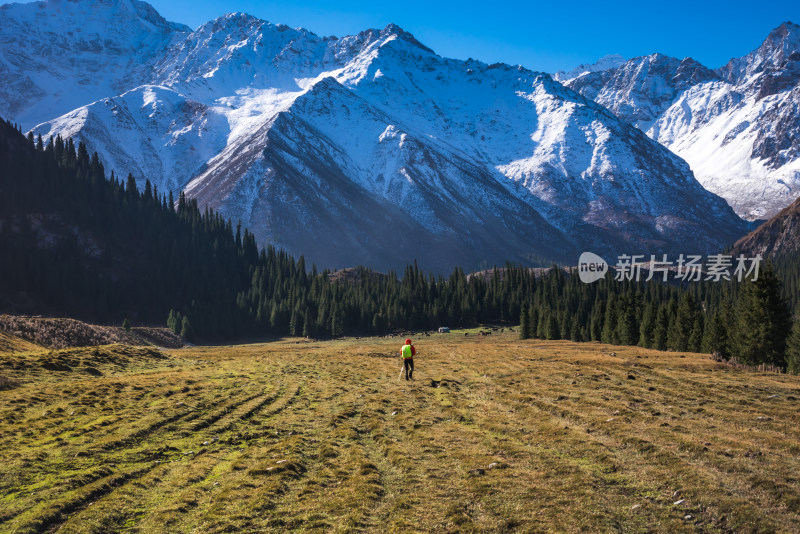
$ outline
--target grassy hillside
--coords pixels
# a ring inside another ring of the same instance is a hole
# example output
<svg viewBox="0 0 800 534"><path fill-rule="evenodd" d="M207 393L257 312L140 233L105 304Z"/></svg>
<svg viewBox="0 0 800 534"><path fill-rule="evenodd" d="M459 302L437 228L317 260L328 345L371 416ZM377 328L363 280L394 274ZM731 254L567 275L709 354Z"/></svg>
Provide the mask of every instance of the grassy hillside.
<svg viewBox="0 0 800 534"><path fill-rule="evenodd" d="M513 333L483 337L456 333L415 339L419 352L416 381L399 381L398 339L347 340L315 343L296 340L260 345L188 348L166 352L121 346L10 353L0 357L0 372L17 385L0 393L0 531L129 532L349 531L360 532L611 532L792 532L800 526L800 377L737 370L696 354L665 353L636 348L566 342L518 341Z"/></svg>
<svg viewBox="0 0 800 534"><path fill-rule="evenodd" d="M40 350L42 347L21 337L2 330L0 330L0 354L23 352L30 351Z"/></svg>
<svg viewBox="0 0 800 534"><path fill-rule="evenodd" d="M184 340L166 328L144 327L135 327L127 331L121 327L95 325L69 318L55 318L6 315L0 315L0 352L18 352L22 350L32 350L38 346L55 349L79 346L93 346L111 344L147 345L170 348L180 348L185 344ZM17 340L14 344L10 343L7 348L2 344L3 336ZM20 342L27 342L27 345L20 345Z"/></svg>

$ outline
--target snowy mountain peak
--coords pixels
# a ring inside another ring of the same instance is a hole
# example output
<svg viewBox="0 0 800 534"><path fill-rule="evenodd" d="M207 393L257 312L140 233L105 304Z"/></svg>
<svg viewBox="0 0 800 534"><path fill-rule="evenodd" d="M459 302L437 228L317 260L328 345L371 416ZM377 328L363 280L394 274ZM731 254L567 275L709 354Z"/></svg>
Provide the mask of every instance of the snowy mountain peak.
<svg viewBox="0 0 800 534"><path fill-rule="evenodd" d="M148 4L136 0L52 1L23 4L7 4L0 7L0 77L5 88L0 94L0 113L21 123L27 128L102 98L115 95L148 81L150 65L172 43L191 31L187 26L166 21Z"/></svg>
<svg viewBox="0 0 800 534"><path fill-rule="evenodd" d="M137 0L47 0L22 4L16 3L0 5L0 17L7 13L12 18L29 20L34 19L40 23L48 18L66 21L70 26L75 17L84 17L88 22L115 19L121 22L131 23L138 18L139 24L145 22L151 25L154 29L187 32L192 30L187 26L182 24L167 21L148 3ZM86 30L92 31L99 29L88 24ZM30 30L37 31L33 26Z"/></svg>
<svg viewBox="0 0 800 534"><path fill-rule="evenodd" d="M791 53L800 50L800 27L789 20L771 32L757 51L764 58L772 61L772 66L780 66Z"/></svg>
<svg viewBox="0 0 800 534"><path fill-rule="evenodd" d="M412 45L428 52L435 53L431 49L419 42L411 33L407 32L397 25L393 23L389 23L380 33L380 37L385 39L386 37L395 36Z"/></svg>
<svg viewBox="0 0 800 534"><path fill-rule="evenodd" d="M309 34L313 35L313 33L303 28L292 28L283 24L270 22L245 12L230 12L203 24L194 32L205 35L221 33L241 36L246 34L254 30L265 30L270 32L281 33L287 32L293 36L304 34Z"/></svg>
<svg viewBox="0 0 800 534"><path fill-rule="evenodd" d="M800 52L800 26L789 21L788 20L772 31L758 48L749 54L741 58L735 58L719 70L724 78L733 83L744 83L747 78L765 71L770 71L782 68L795 52Z"/></svg>
<svg viewBox="0 0 800 534"><path fill-rule="evenodd" d="M586 73L579 77L563 82L570 88L607 107L618 116L646 131L660 114L670 106L676 96L683 90L696 83L718 79L718 75L691 58L686 58L682 60L659 53L633 58L612 69Z"/></svg>
<svg viewBox="0 0 800 534"><path fill-rule="evenodd" d="M556 80L563 83L591 72L596 72L603 71L618 67L626 61L624 57L618 54L610 54L602 57L593 64L582 64L575 68L569 71L559 71L551 76Z"/></svg>

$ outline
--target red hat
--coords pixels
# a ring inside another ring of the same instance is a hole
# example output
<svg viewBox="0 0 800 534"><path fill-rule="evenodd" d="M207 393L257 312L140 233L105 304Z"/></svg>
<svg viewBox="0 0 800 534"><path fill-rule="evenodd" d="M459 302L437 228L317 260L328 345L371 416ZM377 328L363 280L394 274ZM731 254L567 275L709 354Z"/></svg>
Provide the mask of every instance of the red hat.
<svg viewBox="0 0 800 534"><path fill-rule="evenodd" d="M411 344L411 340L410 339L406 339L405 343L409 345Z"/></svg>

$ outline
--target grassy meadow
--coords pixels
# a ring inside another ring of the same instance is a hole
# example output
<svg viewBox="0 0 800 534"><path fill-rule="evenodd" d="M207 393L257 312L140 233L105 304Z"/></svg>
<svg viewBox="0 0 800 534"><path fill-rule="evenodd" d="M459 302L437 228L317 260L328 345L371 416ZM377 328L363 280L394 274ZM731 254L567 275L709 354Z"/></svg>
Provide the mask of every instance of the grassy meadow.
<svg viewBox="0 0 800 534"><path fill-rule="evenodd" d="M700 354L665 353L637 348L517 339L513 332L478 337L473 331L414 338L418 352L415 381L400 380L399 338L351 339L323 342L290 339L274 343L161 350L120 345L49 351L4 335L0 345L0 532L775 532L800 532L800 377L734 369Z"/></svg>

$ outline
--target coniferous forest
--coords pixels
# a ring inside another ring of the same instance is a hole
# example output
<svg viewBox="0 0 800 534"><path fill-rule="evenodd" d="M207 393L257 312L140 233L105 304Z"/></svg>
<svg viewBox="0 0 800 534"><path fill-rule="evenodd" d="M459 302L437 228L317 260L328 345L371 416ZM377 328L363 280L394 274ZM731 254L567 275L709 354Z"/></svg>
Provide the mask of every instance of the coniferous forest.
<svg viewBox="0 0 800 534"><path fill-rule="evenodd" d="M219 340L245 337L375 335L404 330L431 330L439 326L464 327L486 324L519 324L521 338L564 339L640 346L665 350L709 352L747 364L768 364L800 370L800 320L792 326L790 309L798 302L798 258L785 256L763 266L757 282L704 282L677 284L612 280L610 275L594 284L584 284L573 274L556 267L545 273L513 264L471 276L456 268L448 277L431 275L410 264L402 273L381 274L359 266L342 278L269 246L259 249L251 232L180 195L177 200L147 184L139 191L133 177L108 176L99 158L71 140L24 137L13 125L0 120L0 312L67 315L104 324L164 324L190 340Z"/></svg>

